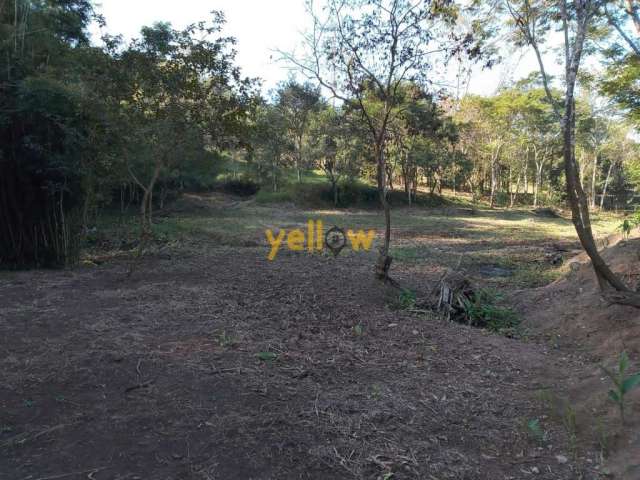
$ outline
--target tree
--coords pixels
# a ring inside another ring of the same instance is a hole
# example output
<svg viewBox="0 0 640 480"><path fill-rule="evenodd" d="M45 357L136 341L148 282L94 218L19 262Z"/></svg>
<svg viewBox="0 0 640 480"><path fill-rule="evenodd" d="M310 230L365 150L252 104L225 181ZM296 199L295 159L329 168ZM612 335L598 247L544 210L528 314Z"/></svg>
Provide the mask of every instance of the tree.
<svg viewBox="0 0 640 480"><path fill-rule="evenodd" d="M404 97L401 103L405 106L390 127L390 142L394 147L394 153L400 166L401 175L408 204L411 205L412 201L416 196L418 185L418 170L419 164L424 164L424 160L430 157L428 150L429 142L434 143L440 140L445 132L445 122L442 116L442 112L431 96L417 84L406 83L400 87L399 92Z"/></svg>
<svg viewBox="0 0 640 480"><path fill-rule="evenodd" d="M295 150L287 135L287 122L282 110L275 106L264 102L256 110L254 123L251 132L251 152L250 159L256 168L258 179L262 182L266 177L270 177L271 184L273 192L278 192L280 171L284 165L285 156Z"/></svg>
<svg viewBox="0 0 640 480"><path fill-rule="evenodd" d="M277 92L277 104L283 115L286 123L287 132L291 143L294 147L294 163L298 182L301 182L301 170L305 165L303 152L305 136L308 130L311 115L319 109L321 105L320 101L321 97L319 89L308 83L300 84L294 80L290 80L280 86Z"/></svg>
<svg viewBox="0 0 640 480"><path fill-rule="evenodd" d="M285 53L284 58L295 64L304 75L317 81L336 98L358 109L368 129L375 158L378 192L385 218L384 240L376 266L376 277L387 281L392 258L389 254L391 234L391 217L387 194L386 172L387 162L385 155L390 123L404 110L399 95L400 86L406 81L425 82L434 58L442 59L445 53L471 46L471 36L451 45L450 41L457 12L450 2L395 0L328 0L322 15L315 13L312 3L308 3L313 22L313 29L305 38L308 49L308 57L300 59ZM367 102L367 95L374 95L377 102Z"/></svg>
<svg viewBox="0 0 640 480"><path fill-rule="evenodd" d="M127 169L132 179L144 191L140 209L143 232L148 233L151 225L154 188L162 177L180 166L184 152L206 154L207 143L213 146L224 146L242 121L248 98L251 81L240 77L239 69L234 65L235 51L231 48L235 41L231 38L219 36L225 20L221 13L214 11L211 23L200 22L180 31L174 30L166 22L143 28L141 38L134 40L120 56L120 65L123 70L122 98L123 110L128 125L135 126L129 134L125 155Z"/></svg>
<svg viewBox="0 0 640 480"><path fill-rule="evenodd" d="M608 266L599 253L592 233L588 201L584 190L579 180L579 173L575 155L576 137L576 124L575 93L576 81L588 36L599 7L599 2L592 0L581 0L570 3L565 0L550 2L539 0L505 0L505 5L514 22L518 41L532 47L536 55L546 94L562 130L563 146L563 158L568 200L572 214L572 219L581 243L591 260L602 292L609 300L640 307L640 297L627 286ZM559 26L564 38L563 47L564 71L564 102L560 105L553 96L541 52L544 36L555 23Z"/></svg>
<svg viewBox="0 0 640 480"><path fill-rule="evenodd" d="M329 181L334 205L338 206L340 201L339 194L340 184L346 180L351 180L360 173L360 164L362 157L367 154L366 133L354 112L347 109L339 109L325 103L323 108L313 114L310 124L308 148L310 156L316 166L322 170Z"/></svg>
<svg viewBox="0 0 640 480"><path fill-rule="evenodd" d="M46 2L31 2L10 0L0 3L0 27L2 31L0 87L0 264L13 267L65 265L74 261L78 253L77 235L80 224L79 206L82 193L80 164L90 127L96 121L91 113L82 108L85 93L81 87L84 74L79 61L82 55L91 50L86 29L93 16L92 4L86 0L53 0Z"/></svg>

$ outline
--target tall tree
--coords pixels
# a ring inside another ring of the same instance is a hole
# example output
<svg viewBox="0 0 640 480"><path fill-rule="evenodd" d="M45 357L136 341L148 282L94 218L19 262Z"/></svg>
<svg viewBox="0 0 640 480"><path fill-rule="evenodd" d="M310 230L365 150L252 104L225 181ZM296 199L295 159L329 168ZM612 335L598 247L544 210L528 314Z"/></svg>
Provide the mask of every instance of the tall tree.
<svg viewBox="0 0 640 480"><path fill-rule="evenodd" d="M375 271L379 279L387 280L392 259L389 253L391 234L391 221L390 206L387 198L386 165L386 145L389 139L389 126L404 108L399 94L400 85L409 80L424 84L435 59L443 59L447 53L457 52L468 46L471 52L471 36L466 36L462 41L451 44L457 12L451 1L369 0L328 0L322 13L315 13L312 2L307 3L313 22L312 30L305 38L308 49L308 56L302 59L286 53L283 57L296 65L304 75L317 81L335 97L357 108L368 129L375 158L378 192L385 219L384 243L380 249ZM367 102L367 95L374 95L377 102Z"/></svg>
<svg viewBox="0 0 640 480"><path fill-rule="evenodd" d="M179 31L165 23L143 28L141 37L133 42L120 56L120 63L125 81L122 85L124 112L128 117L128 124L134 126L125 155L130 176L144 193L141 205L141 216L143 231L148 233L151 223L154 188L162 175L179 166L185 151L205 152L206 143L222 147L242 121L251 83L249 79L242 79L235 63L234 38L220 36L225 17L219 12L213 12L213 21L197 23Z"/></svg>
<svg viewBox="0 0 640 480"><path fill-rule="evenodd" d="M581 243L590 258L602 292L608 300L640 307L640 295L630 289L608 266L598 251L592 232L588 201L584 190L580 182L578 166L576 159L576 108L575 95L576 81L590 31L601 2L594 0L578 0L571 2L560 0L550 2L543 0L505 0L504 3L513 20L518 41L532 47L536 55L545 90L561 128L563 141L563 158L568 200L572 214L572 220ZM563 36L564 82L564 98L562 104L558 104L551 91L550 80L543 60L542 49L546 35L554 25L558 26Z"/></svg>
<svg viewBox="0 0 640 480"><path fill-rule="evenodd" d="M0 47L0 264L12 267L65 265L77 256L78 203L82 192L80 164L90 125L96 122L89 111L83 109L82 71L79 60L84 52L91 50L86 29L93 15L92 3L87 0L52 0L39 2L11 0L0 3L0 29L2 33Z"/></svg>
<svg viewBox="0 0 640 480"><path fill-rule="evenodd" d="M279 87L277 91L277 105L281 110L286 122L287 132L294 147L294 165L296 172L298 182L301 182L301 169L306 166L303 152L305 136L308 132L311 115L321 107L321 97L319 89L308 83L301 84L292 79Z"/></svg>

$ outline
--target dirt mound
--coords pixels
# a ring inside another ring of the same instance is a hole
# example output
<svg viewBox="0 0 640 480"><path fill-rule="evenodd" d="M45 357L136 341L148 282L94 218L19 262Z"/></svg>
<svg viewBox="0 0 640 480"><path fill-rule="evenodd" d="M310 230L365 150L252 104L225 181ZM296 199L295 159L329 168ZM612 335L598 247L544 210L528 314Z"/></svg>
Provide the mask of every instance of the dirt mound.
<svg viewBox="0 0 640 480"><path fill-rule="evenodd" d="M517 301L518 307L529 327L536 333L543 334L554 340L555 344L573 345L584 349L594 356L595 360L601 361L617 355L619 351L626 350L631 355L640 353L640 310L632 307L617 305L609 305L600 294L595 274L587 256L583 253L568 262L567 275L545 287L521 293ZM602 250L602 256L616 273L622 276L627 284L635 288L640 284L640 238L623 241L615 237L609 239L609 247Z"/></svg>
<svg viewBox="0 0 640 480"><path fill-rule="evenodd" d="M563 400L577 412L583 443L600 446L603 456L607 457L608 471L616 478L640 479L640 438L636 433L640 424L640 391L636 390L628 395L627 409L631 414L626 426L622 426L615 405L607 397L607 391L613 387L600 368L603 364L613 369L621 352L626 351L632 360L631 374L640 369L640 309L628 306L608 304L601 296L594 271L586 254L582 253L568 262L566 276L545 287L516 293L516 306L532 335L548 345L583 363L583 369L562 380L567 397ZM622 276L627 284L636 289L640 286L640 238L623 240L617 235L599 243L605 246L602 255L614 272ZM549 371L550 377L558 372Z"/></svg>

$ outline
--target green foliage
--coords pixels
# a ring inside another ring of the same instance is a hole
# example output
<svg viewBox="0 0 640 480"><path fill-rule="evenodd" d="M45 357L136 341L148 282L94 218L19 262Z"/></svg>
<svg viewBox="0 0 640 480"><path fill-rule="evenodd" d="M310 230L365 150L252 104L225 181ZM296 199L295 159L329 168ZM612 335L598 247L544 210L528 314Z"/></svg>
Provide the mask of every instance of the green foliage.
<svg viewBox="0 0 640 480"><path fill-rule="evenodd" d="M61 266L72 263L77 259L79 244L79 199L81 192L82 160L88 151L89 126L96 121L95 112L85 110L86 94L79 87L78 77L82 78L83 74L79 61L88 47L86 28L92 13L91 3L85 0L40 3L11 0L0 7L0 29L3 33L0 51L0 190L0 265L13 268L36 266Z"/></svg>
<svg viewBox="0 0 640 480"><path fill-rule="evenodd" d="M623 238L628 238L631 232L632 228L632 220L628 219L624 219L622 223L618 226L618 229L622 231Z"/></svg>
<svg viewBox="0 0 640 480"><path fill-rule="evenodd" d="M262 352L260 352L256 355L258 359L268 362L275 361L278 357L277 353L266 351Z"/></svg>
<svg viewBox="0 0 640 480"><path fill-rule="evenodd" d="M469 324L476 327L486 328L493 332L500 333L509 336L517 336L520 320L515 312L511 309L498 304L502 297L497 293L491 290L485 289L481 289L474 293L472 298L464 300L464 312Z"/></svg>
<svg viewBox="0 0 640 480"><path fill-rule="evenodd" d="M540 422L538 418L529 420L526 424L527 431L530 437L539 443L543 443L546 439L546 434L540 425Z"/></svg>
<svg viewBox="0 0 640 480"><path fill-rule="evenodd" d="M577 443L578 439L577 434L577 421L575 409L569 403L565 403L564 409L562 418L563 426L567 435L568 440L569 444L569 448L575 458L577 458L577 451L578 447Z"/></svg>
<svg viewBox="0 0 640 480"><path fill-rule="evenodd" d="M410 309L414 307L416 303L416 294L412 289L403 288L398 295L398 307L403 310Z"/></svg>
<svg viewBox="0 0 640 480"><path fill-rule="evenodd" d="M213 186L218 149L240 145L248 111L253 104L252 82L241 78L235 63L234 39L221 34L224 16L214 11L211 19L177 30L165 23L143 28L140 37L125 45L120 38L106 36L104 48L91 46L86 32L94 13L89 0L54 0L43 2L11 0L0 5L0 28L4 35L0 47L2 67L0 75L0 187L0 265L12 267L59 266L73 263L78 257L81 228L88 233L92 214L118 200L125 210L125 195L142 204L149 224L153 200L161 206L184 188L199 190Z"/></svg>
<svg viewBox="0 0 640 480"><path fill-rule="evenodd" d="M234 337L230 335L224 330L219 334L218 338L218 342L221 347L231 347L235 345L236 341Z"/></svg>
<svg viewBox="0 0 640 480"><path fill-rule="evenodd" d="M621 352L617 367L617 371L610 370L603 366L600 367L613 383L614 388L608 391L608 398L615 403L618 407L622 424L625 425L625 396L629 393L640 386L640 373L628 375L627 372L629 368L629 359L626 352Z"/></svg>

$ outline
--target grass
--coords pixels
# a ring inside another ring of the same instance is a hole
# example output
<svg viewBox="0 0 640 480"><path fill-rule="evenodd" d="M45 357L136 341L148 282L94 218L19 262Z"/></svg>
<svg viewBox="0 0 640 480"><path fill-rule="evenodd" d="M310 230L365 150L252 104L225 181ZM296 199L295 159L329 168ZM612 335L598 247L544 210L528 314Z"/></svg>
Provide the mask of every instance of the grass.
<svg viewBox="0 0 640 480"><path fill-rule="evenodd" d="M427 208L420 206L392 208L392 256L396 265L421 268L449 266L462 268L473 273L496 270L499 275L486 275L491 286L501 289L535 287L547 284L560 277L565 269L553 266L544 260L544 249L557 242L567 242L579 247L573 224L567 219L536 216L528 209L489 209L480 204L472 211L465 206L465 196L446 197L443 207ZM384 217L378 208L343 209L333 207L330 203L313 201L318 191L328 185L321 172L305 172L302 185L296 183L292 174L284 190L275 194L262 189L253 199L243 203L218 195L198 197L196 206L193 198L182 198L169 207L170 215L159 213L152 227L156 238L165 242L209 240L221 245L252 246L265 246L265 230L303 228L310 219L323 221L325 229L335 225L347 229L376 229L378 245L384 228ZM114 248L135 242L139 232L137 212L133 209L128 213L106 212L97 220L95 233L86 244L91 250L107 238ZM620 221L619 216L606 213L593 215L593 227L596 238L615 233ZM310 201L283 206L293 195L305 197Z"/></svg>

